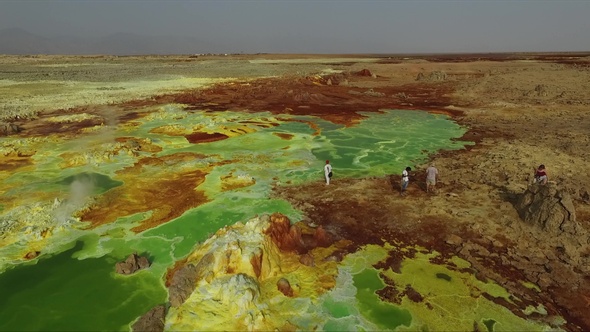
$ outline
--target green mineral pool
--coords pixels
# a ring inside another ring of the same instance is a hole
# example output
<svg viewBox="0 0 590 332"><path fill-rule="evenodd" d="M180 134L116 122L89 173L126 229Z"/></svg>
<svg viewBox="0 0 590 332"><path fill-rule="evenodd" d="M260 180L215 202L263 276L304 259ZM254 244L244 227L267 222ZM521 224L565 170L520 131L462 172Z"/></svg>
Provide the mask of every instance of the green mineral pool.
<svg viewBox="0 0 590 332"><path fill-rule="evenodd" d="M132 226L149 215L150 211L131 215L121 215L116 222L93 229L73 228L56 232L39 258L27 262L0 260L0 286L2 297L0 304L0 331L44 330L69 331L128 330L131 322L150 308L167 300L167 294L162 280L166 269L185 256L197 245L223 226L246 220L258 214L281 212L297 222L301 217L300 213L285 201L269 198L272 185L313 181L322 181L324 160L329 159L334 168L334 182L343 177L379 176L399 173L406 167L424 163L428 155L442 149L461 149L468 143L456 140L467 131L445 116L418 111L386 110L381 113L366 113L366 118L355 126L347 127L309 116L277 117L269 113L207 112L182 113L182 117L168 115L181 113L181 106L170 105L163 108L160 116L146 117L137 128L118 128L114 136L147 138L164 149L157 155L161 157L178 152L191 152L209 156L199 161L218 163L199 187L211 200L207 203L187 211L181 216L158 227L136 234L131 231ZM48 143L43 157L37 160L36 169L25 174L14 174L7 181L29 183L20 189L23 196L35 191L62 190L77 177L98 176L98 184L93 194L100 195L112 188L126 184L117 180L115 172L134 163L134 156L125 155L108 164L92 163L82 166L62 169L55 164L64 149ZM402 309L389 316L380 312L392 309L379 301L374 292L382 286L372 271L354 276L354 287L358 288L359 311L377 326L387 329L408 324L408 314ZM210 143L191 144L182 136L170 136L155 133L152 129L170 123L172 118L176 126L190 128L199 123L204 131L217 132L240 126L248 129L246 133ZM147 254L153 262L152 268L130 276L117 275L114 271L114 264L134 252ZM219 191L220 177L229 173L255 179L255 185L226 191ZM340 303L326 304L326 313L336 318L349 314L349 307ZM9 257L25 244L18 241L0 249L0 257ZM3 209L0 221L7 220L10 210ZM76 146L75 139L62 143L72 147ZM159 171L165 177L167 169L162 167ZM274 124L270 126L255 125L262 122ZM82 137L83 143L89 144L88 137ZM289 134L287 139L278 134Z"/></svg>

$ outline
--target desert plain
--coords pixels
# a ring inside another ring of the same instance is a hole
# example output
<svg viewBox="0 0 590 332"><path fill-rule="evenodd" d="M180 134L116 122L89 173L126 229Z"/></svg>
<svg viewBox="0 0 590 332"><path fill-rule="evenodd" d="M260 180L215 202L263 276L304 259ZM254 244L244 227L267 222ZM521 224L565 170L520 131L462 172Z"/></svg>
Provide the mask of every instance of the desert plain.
<svg viewBox="0 0 590 332"><path fill-rule="evenodd" d="M303 235L322 228L323 240L301 247L277 246L311 256L312 247L338 248L323 261L339 261L369 245L387 247L388 256L373 265L391 272L379 274L385 286L375 291L382 301L396 305L406 301L429 303L428 293L402 284L402 293L391 274L399 272L405 259L421 253L408 247L440 253L431 260L475 276L477 280L490 281L505 288L512 298L477 293L521 318L531 319L553 328L574 331L590 330L590 172L590 53L509 53L503 54L385 55L291 55L255 54L154 56L0 56L0 180L1 246L7 247L17 242L29 219L14 227L25 211L13 212L36 201L52 201L51 190L24 197L12 176L32 171L44 158L54 158L38 148L50 143L60 146L75 138L93 135L92 142L113 143L108 149L93 151L92 159L66 147L55 161L62 169L103 162L124 154L138 160L119 172L121 181L134 181L134 188L101 191L92 202L72 202L65 219L72 218L96 230L124 215L155 211L128 230L135 235L158 227L211 200L206 191L196 190L212 172L207 164L197 171L186 170L182 163L199 157L180 150L172 155L158 157L162 145L179 143L141 140L113 134L108 128L135 128L143 118L160 117L162 123L151 131L199 145L249 133L247 126L214 133L174 125L184 112L264 112L271 118L310 116L344 128L353 128L370 115L390 110L410 110L446 116L465 130L455 141L468 142L461 148L430 151L417 163L413 163L407 196L399 195L400 167L367 176L338 177L338 160L331 160L336 174L328 187L320 177L314 181L278 181L271 186L270 198L289 202L299 213ZM38 238L8 259L13 266L52 254L49 243L58 229L40 226ZM254 186L255 180L225 173L219 176L224 191ZM140 168L170 166L171 177L146 182ZM425 192L425 169L433 163L440 173L435 194ZM549 183L543 186L533 185L533 169L542 163L547 167ZM170 281L186 259L166 268L166 286ZM160 105L182 105L172 116L161 115ZM448 263L455 256L469 263L467 268ZM476 321L467 324L475 330L493 326ZM256 122L261 129L278 125L270 120ZM419 130L408 140L421 140ZM317 137L323 133L308 122ZM302 327L292 322L281 329ZM286 133L276 135L289 141Z"/></svg>

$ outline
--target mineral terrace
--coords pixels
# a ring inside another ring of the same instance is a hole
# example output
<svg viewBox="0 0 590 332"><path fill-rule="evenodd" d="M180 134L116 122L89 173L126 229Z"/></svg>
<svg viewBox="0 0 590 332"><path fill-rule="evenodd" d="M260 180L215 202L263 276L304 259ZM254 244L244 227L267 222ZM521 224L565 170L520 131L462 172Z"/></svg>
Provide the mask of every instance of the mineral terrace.
<svg viewBox="0 0 590 332"><path fill-rule="evenodd" d="M39 152L34 149L34 141L91 132L94 127L114 122L121 126L132 126L135 119L149 115L151 106L169 103L183 104L188 109L247 111L268 111L278 116L286 114L314 115L331 122L353 126L363 117L360 112L378 112L382 109L408 109L447 114L468 129L462 140L476 142L459 151L442 151L429 157L441 172L436 195L426 194L423 175L428 163L413 170L407 197L398 194L401 169L387 176L356 179L335 179L329 189L321 182L300 185L286 184L274 186L272 196L286 199L303 212L302 229L310 232L308 224L324 230L331 243L338 243L340 256L345 256L368 244L398 243L400 247L416 245L440 252L439 261L455 255L471 263L470 271L480 280L492 280L519 297L518 303L492 298L515 314L525 317L521 309L529 303L543 303L547 317L561 316L568 322L561 327L571 331L590 330L590 171L590 54L507 54L364 56L259 55L137 57L60 57L56 56L0 57L0 116L0 193L11 188L4 181L11 173L25 171ZM174 188L168 195L174 198L133 231L139 232L159 225L208 200L202 193L193 189L206 175L207 170L185 173L181 171L155 185L159 188ZM110 195L129 198L111 209L127 209L130 215L150 204L144 195L121 191ZM78 217L95 227L115 220L108 208L78 211ZM119 138L119 144L105 154L158 150L155 144ZM194 142L224 139L223 135L205 135L183 132L172 125L158 129ZM395 272L403 258L417 253L390 249L388 258L378 264ZM421 294L400 294L389 285L377 293L383 300L398 303L403 295L422 301ZM531 186L534 166L546 164L550 181L545 187ZM170 270L167 276L169 286L175 273L200 254L196 253ZM19 204L18 197L2 196L5 210ZM11 144L4 138L21 138L33 143L28 147ZM145 160L145 168L151 163L177 162L185 157L176 154L176 160ZM250 184L227 179L227 189ZM138 179L137 186L145 193L153 186ZM74 155L64 159L73 165L83 161ZM82 80L95 83L80 87L68 82ZM121 175L131 178L137 169L130 168ZM179 317L183 297L172 311ZM31 251L31 258L43 251L43 247ZM293 290L284 285L283 292L292 296ZM280 248L282 239L274 238ZM262 266L256 273L266 273ZM164 308L156 308L163 316Z"/></svg>

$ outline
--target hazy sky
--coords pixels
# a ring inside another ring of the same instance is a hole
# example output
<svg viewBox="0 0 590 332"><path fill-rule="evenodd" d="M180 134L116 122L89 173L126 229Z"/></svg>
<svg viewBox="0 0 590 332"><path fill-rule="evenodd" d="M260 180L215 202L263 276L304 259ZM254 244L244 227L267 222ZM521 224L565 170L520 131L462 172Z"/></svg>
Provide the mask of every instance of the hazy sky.
<svg viewBox="0 0 590 332"><path fill-rule="evenodd" d="M0 28L19 28L44 36L64 35L98 37L120 32L147 35L164 35L189 36L227 46L227 52L348 53L476 52L535 51L590 51L590 0L466 0L460 1L438 0L384 0L380 1L364 0L289 0L218 0L214 1L200 0L126 0L60 0L0 0Z"/></svg>

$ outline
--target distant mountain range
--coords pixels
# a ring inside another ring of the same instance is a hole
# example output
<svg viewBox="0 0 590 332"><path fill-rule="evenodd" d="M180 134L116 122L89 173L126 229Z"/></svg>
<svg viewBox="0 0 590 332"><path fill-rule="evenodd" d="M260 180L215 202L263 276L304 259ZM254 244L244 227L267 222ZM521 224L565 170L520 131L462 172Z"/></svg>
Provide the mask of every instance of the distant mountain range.
<svg viewBox="0 0 590 332"><path fill-rule="evenodd" d="M34 34L20 28L0 29L0 54L68 54L77 55L100 54L123 55L145 55L154 54L158 55L175 54L220 53L223 47L215 44L192 37L164 36L149 36L126 33L119 33L97 38L67 37L56 37L50 38Z"/></svg>

